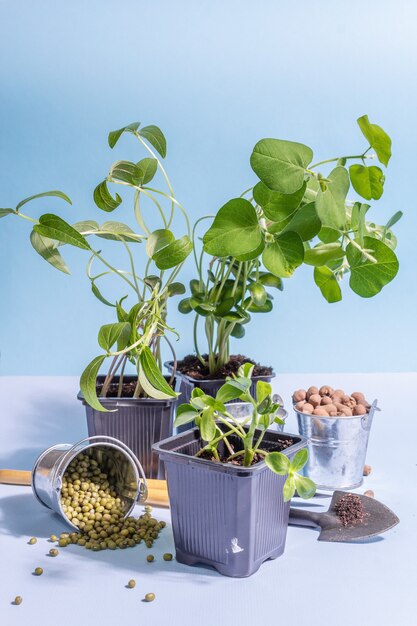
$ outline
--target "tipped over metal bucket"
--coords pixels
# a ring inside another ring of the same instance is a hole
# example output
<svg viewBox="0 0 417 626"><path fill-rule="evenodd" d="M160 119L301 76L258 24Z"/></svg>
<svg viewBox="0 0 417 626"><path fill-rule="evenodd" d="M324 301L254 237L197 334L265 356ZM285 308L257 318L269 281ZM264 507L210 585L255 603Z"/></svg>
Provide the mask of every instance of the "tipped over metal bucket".
<svg viewBox="0 0 417 626"><path fill-rule="evenodd" d="M106 471L113 479L114 486L121 500L125 515L128 516L136 504L146 501L148 491L144 471L139 461L133 453L125 444L111 437L101 436L92 436L84 439L75 444L58 444L47 449L37 458L32 471L32 489L39 502L59 514L71 526L76 530L78 529L65 514L61 502L61 490L64 475L70 463L81 454L93 457L102 471Z"/></svg>
<svg viewBox="0 0 417 626"><path fill-rule="evenodd" d="M363 481L363 470L365 463L370 430L375 412L378 408L376 399L372 404L368 413L361 416L327 417L317 416L303 413L294 408L297 416L299 433L308 439L309 458L303 470L304 474L313 480L318 488L331 490L340 489L353 489L360 486Z"/></svg>

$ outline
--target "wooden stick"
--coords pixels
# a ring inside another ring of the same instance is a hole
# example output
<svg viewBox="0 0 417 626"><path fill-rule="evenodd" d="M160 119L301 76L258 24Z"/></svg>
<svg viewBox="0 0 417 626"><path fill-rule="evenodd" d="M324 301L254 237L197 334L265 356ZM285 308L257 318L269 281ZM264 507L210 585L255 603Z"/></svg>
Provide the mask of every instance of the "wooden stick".
<svg viewBox="0 0 417 626"><path fill-rule="evenodd" d="M169 503L167 487L166 481L163 480L147 479L148 489L148 498L145 504L149 504L153 506L159 506L168 507ZM31 471L12 470L4 469L0 471L0 483L6 484L27 486L31 485Z"/></svg>

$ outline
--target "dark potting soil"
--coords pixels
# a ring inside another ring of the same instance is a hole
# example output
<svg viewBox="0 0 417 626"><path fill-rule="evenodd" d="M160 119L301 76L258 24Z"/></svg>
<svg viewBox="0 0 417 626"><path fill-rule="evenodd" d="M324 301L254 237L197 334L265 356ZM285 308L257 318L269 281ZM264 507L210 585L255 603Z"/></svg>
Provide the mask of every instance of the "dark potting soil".
<svg viewBox="0 0 417 626"><path fill-rule="evenodd" d="M229 362L220 368L215 373L210 374L208 368L203 366L196 355L189 354L183 359L177 362L177 368L179 372L197 380L206 379L211 380L225 378L237 373L240 366L248 362L255 365L252 376L270 376L274 373L271 366L262 366L244 355L239 354L230 356ZM203 358L207 361L208 355L204 353Z"/></svg>
<svg viewBox="0 0 417 626"><path fill-rule="evenodd" d="M359 496L351 493L342 496L335 505L335 511L340 520L345 527L362 523L366 515L363 508L362 502Z"/></svg>
<svg viewBox="0 0 417 626"><path fill-rule="evenodd" d="M122 392L121 397L126 398L133 398L137 380L133 380L135 381L124 382L122 386ZM114 383L111 383L109 387L108 391L106 395L107 398L114 398L118 397L118 382ZM100 396L103 385L101 384L96 386L97 395ZM145 396L141 393L140 397L142 398Z"/></svg>
<svg viewBox="0 0 417 626"><path fill-rule="evenodd" d="M227 460L231 453L226 448L223 454L219 453L220 462L208 450L198 456L201 458L215 462L228 463L238 466L243 466L243 455L228 461ZM283 439L273 444L260 449L266 452L270 452L275 451L279 452L293 445L294 441L291 439ZM264 460L264 455L256 453L252 461L251 465L253 465ZM241 450L241 446L236 445L228 438L230 444L233 452Z"/></svg>

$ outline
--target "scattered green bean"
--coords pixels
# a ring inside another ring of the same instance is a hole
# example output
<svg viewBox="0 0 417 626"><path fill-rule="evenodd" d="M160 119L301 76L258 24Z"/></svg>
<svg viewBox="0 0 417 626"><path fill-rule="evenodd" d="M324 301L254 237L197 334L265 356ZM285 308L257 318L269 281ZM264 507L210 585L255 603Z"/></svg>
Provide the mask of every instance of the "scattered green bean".
<svg viewBox="0 0 417 626"><path fill-rule="evenodd" d="M129 588L134 588L136 584L136 583L134 579L130 579L132 580L129 580L128 585Z"/></svg>
<svg viewBox="0 0 417 626"><path fill-rule="evenodd" d="M172 561L173 557L174 556L170 553L164 553L163 558L166 561Z"/></svg>
<svg viewBox="0 0 417 626"><path fill-rule="evenodd" d="M146 558L148 562L152 562L154 561L154 557L151 553L149 556L148 554Z"/></svg>
<svg viewBox="0 0 417 626"><path fill-rule="evenodd" d="M57 537L56 535L52 534L50 537L50 541L52 542L56 542L58 538Z"/></svg>
<svg viewBox="0 0 417 626"><path fill-rule="evenodd" d="M41 567L36 567L34 571L34 574L37 576L39 576L43 574L43 568Z"/></svg>
<svg viewBox="0 0 417 626"><path fill-rule="evenodd" d="M35 537L33 537L29 539L28 543L31 545L33 545L37 543L37 538Z"/></svg>
<svg viewBox="0 0 417 626"><path fill-rule="evenodd" d="M21 596L16 596L14 600L14 604L16 605L20 605L21 604L23 600Z"/></svg>
<svg viewBox="0 0 417 626"><path fill-rule="evenodd" d="M52 557L58 556L59 552L58 550L54 548L55 549L50 549L49 551L49 555Z"/></svg>
<svg viewBox="0 0 417 626"><path fill-rule="evenodd" d="M153 593L147 593L145 596L145 601L147 602L151 602L155 600L155 594Z"/></svg>

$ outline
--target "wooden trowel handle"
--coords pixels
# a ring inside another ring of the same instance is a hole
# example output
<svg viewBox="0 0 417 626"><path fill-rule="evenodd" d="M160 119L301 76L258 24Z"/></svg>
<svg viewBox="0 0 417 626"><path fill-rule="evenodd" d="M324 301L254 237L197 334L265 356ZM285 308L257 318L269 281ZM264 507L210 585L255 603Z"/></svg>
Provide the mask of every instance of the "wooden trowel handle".
<svg viewBox="0 0 417 626"><path fill-rule="evenodd" d="M148 497L146 504L155 506L168 507L169 503L166 481L163 480L147 479L148 489ZM31 485L31 471L11 470L5 469L0 471L0 483L14 485L21 485L26 486Z"/></svg>
<svg viewBox="0 0 417 626"><path fill-rule="evenodd" d="M14 485L31 485L31 471L13 470L5 469L0 471L0 483Z"/></svg>

